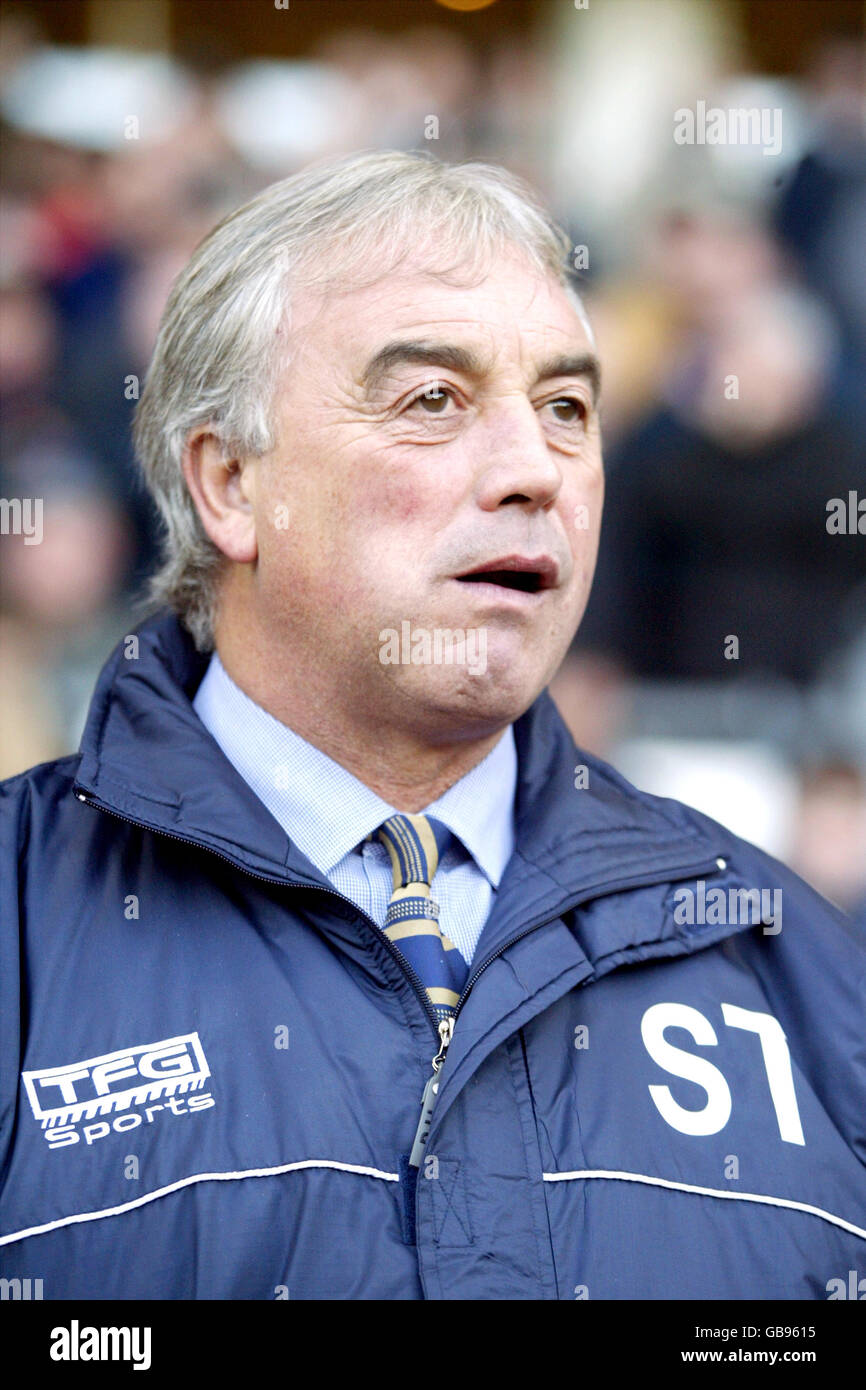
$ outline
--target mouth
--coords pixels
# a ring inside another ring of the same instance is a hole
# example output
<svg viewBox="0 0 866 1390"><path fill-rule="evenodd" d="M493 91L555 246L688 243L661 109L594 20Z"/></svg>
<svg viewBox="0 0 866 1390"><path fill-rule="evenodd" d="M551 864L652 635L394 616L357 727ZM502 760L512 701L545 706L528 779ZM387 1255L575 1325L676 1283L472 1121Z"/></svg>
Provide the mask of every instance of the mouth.
<svg viewBox="0 0 866 1390"><path fill-rule="evenodd" d="M455 578L463 584L482 584L530 594L536 594L555 587L558 581L558 566L551 557L545 556L534 558L518 556L509 556L487 563Z"/></svg>

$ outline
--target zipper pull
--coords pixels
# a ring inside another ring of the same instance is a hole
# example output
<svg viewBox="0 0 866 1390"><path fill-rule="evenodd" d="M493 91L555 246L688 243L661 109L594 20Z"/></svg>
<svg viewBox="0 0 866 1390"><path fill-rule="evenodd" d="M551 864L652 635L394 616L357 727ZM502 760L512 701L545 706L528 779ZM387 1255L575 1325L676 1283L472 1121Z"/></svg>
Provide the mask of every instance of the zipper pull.
<svg viewBox="0 0 866 1390"><path fill-rule="evenodd" d="M432 1061L434 1072L438 1072L442 1065L453 1035L455 1019L453 1015L449 1015L438 1023L438 1030L440 1038L440 1046L439 1051Z"/></svg>
<svg viewBox="0 0 866 1390"><path fill-rule="evenodd" d="M426 1084L422 1097L421 1113L409 1159L409 1166L420 1168L432 1120L433 1109L438 1092L439 1072L443 1063L453 1034L454 1018L450 1016L440 1021L438 1028L440 1039L440 1047L438 1053L432 1060L433 1074Z"/></svg>

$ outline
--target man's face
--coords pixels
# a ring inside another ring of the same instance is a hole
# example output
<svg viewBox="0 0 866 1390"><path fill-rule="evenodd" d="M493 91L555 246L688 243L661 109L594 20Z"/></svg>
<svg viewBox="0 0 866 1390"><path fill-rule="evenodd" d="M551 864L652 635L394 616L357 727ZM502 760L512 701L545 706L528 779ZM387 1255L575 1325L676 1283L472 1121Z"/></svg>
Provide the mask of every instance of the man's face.
<svg viewBox="0 0 866 1390"><path fill-rule="evenodd" d="M277 397L277 447L257 464L254 508L258 549L254 600L277 661L301 662L315 691L440 739L481 736L517 718L549 681L567 649L585 607L594 570L603 497L600 437L593 392L595 359L584 325L564 289L515 252L501 258L482 283L462 288L426 272L421 261L369 286L325 294L307 291L294 299L291 326L292 359Z"/></svg>

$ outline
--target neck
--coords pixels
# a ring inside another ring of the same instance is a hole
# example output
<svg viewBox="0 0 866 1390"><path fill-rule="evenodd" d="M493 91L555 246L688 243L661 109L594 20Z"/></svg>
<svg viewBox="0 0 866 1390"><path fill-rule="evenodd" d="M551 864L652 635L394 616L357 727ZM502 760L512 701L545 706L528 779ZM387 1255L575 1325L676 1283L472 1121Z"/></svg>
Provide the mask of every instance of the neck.
<svg viewBox="0 0 866 1390"><path fill-rule="evenodd" d="M325 679L319 667L309 668L302 661L303 681L286 680L286 666L278 662L276 672L272 654L251 645L248 632L241 642L231 630L218 630L216 646L221 662L229 677L255 703L344 768L394 808L405 813L417 813L436 800L485 758L503 736L507 722L491 730L489 726L463 731L462 736L427 737L405 724L388 724L373 699L353 698L351 689L334 689L333 676Z"/></svg>

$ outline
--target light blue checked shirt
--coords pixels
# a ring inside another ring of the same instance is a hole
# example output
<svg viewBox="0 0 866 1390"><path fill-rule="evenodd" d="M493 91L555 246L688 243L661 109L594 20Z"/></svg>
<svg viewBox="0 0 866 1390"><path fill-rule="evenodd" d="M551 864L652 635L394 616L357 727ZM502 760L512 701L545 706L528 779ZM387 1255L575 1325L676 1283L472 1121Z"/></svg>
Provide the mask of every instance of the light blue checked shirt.
<svg viewBox="0 0 866 1390"><path fill-rule="evenodd" d="M393 884L389 855L379 840L366 840L396 809L342 767L251 700L229 677L215 653L193 702L194 709L223 752L297 846L338 890L383 927ZM434 879L434 897L440 905L440 924L469 965L514 844L514 803L517 773L517 756L511 726L483 761L423 810L443 822L456 837L443 856Z"/></svg>

